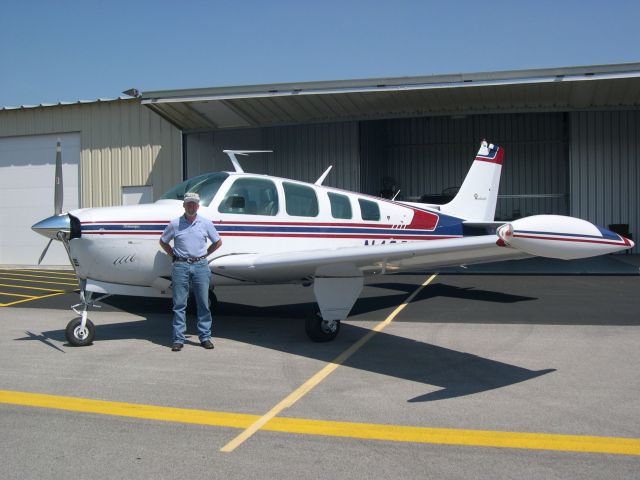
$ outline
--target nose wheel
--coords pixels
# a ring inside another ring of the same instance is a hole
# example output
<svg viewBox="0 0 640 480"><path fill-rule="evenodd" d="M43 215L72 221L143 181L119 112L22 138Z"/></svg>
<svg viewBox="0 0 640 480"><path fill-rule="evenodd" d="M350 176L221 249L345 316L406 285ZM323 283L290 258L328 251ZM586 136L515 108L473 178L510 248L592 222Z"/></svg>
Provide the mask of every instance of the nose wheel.
<svg viewBox="0 0 640 480"><path fill-rule="evenodd" d="M95 335L95 327L93 323L90 319L86 318L83 326L83 318L82 317L76 317L68 323L65 332L66 339L72 346L86 346L91 344Z"/></svg>
<svg viewBox="0 0 640 480"><path fill-rule="evenodd" d="M79 316L69 322L65 330L65 336L70 345L78 347L85 346L92 344L95 334L95 326L92 321L88 318L88 309L92 306L96 308L101 308L94 303L110 296L110 294L104 295L95 300L92 299L92 292L81 289L80 293L81 303L71 307ZM80 309L77 307L83 307Z"/></svg>

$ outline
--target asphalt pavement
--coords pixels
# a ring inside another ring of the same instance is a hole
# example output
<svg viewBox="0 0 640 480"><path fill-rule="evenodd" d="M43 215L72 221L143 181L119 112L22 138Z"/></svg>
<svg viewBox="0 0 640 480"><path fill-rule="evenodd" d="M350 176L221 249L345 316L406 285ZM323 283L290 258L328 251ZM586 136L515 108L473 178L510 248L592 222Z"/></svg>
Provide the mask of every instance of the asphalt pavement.
<svg viewBox="0 0 640 480"><path fill-rule="evenodd" d="M640 361L640 275L438 275L402 308L402 304L428 278L428 274L371 277L336 341L324 344L309 342L304 332L304 318L315 310L312 289L298 286L233 287L218 289L219 305L215 315L213 352L199 347L192 322L184 351L170 352L170 301L110 296L90 316L97 325L96 339L90 347L72 348L63 337L66 324L74 315L68 308L79 301L73 284L61 292L0 308L0 450L3 460L2 478L247 478L472 478L617 479L636 478L640 469L640 377L636 371ZM279 412L229 453L220 450L275 408Z"/></svg>

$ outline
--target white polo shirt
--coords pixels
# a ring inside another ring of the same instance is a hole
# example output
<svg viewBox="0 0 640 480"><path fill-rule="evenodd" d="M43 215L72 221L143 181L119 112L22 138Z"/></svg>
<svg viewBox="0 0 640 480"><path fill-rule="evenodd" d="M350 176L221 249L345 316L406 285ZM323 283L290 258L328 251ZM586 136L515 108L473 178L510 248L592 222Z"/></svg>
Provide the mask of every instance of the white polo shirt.
<svg viewBox="0 0 640 480"><path fill-rule="evenodd" d="M175 256L186 258L202 257L206 255L207 249L207 239L214 243L221 239L211 221L197 214L193 222L189 223L184 215L169 222L160 239L167 244L174 239L173 251Z"/></svg>

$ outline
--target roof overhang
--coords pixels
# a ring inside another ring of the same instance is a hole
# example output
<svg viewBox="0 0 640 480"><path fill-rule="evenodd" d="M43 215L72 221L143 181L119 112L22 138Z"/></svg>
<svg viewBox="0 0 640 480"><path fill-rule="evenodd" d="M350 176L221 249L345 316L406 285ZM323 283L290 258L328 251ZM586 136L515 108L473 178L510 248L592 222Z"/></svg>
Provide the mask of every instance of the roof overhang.
<svg viewBox="0 0 640 480"><path fill-rule="evenodd" d="M141 102L184 131L213 130L327 122L438 115L461 115L502 112L567 111L598 109L640 108L640 63L623 64L427 76L257 85L141 92Z"/></svg>

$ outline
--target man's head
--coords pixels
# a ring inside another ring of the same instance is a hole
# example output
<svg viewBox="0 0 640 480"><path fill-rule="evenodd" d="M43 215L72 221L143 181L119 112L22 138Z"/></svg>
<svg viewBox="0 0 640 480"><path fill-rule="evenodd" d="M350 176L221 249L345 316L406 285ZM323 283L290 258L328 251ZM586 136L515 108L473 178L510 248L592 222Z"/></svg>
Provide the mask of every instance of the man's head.
<svg viewBox="0 0 640 480"><path fill-rule="evenodd" d="M185 214L189 217L194 217L197 213L199 206L200 196L196 193L188 192L184 194L183 206L185 210Z"/></svg>

